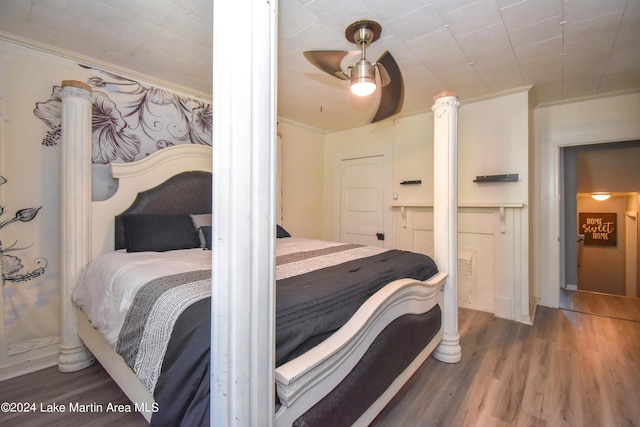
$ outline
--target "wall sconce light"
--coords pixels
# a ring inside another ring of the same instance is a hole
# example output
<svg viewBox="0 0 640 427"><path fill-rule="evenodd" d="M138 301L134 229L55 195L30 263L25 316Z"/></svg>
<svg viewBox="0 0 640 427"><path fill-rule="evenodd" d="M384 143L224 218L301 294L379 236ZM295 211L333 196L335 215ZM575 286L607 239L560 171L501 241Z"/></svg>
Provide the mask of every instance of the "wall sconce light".
<svg viewBox="0 0 640 427"><path fill-rule="evenodd" d="M591 196L594 200L600 201L604 201L607 200L611 197L611 194L607 193L603 193L599 192L600 193L592 193Z"/></svg>

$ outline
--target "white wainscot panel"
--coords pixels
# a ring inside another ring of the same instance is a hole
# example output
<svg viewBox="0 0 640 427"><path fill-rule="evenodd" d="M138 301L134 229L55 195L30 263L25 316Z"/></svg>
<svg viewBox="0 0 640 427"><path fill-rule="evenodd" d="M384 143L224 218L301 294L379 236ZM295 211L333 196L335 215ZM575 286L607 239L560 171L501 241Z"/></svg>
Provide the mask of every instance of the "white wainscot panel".
<svg viewBox="0 0 640 427"><path fill-rule="evenodd" d="M520 256L517 248L527 244L522 235L519 222L513 220L522 209L523 205L499 206L460 207L458 213L458 306L493 313L498 316L527 323L527 319L518 316L515 304L520 302L521 289L515 289L523 284L514 277L514 271L527 271L526 260ZM395 219L396 245L398 249L409 250L434 256L433 209L428 206L403 206L395 205Z"/></svg>

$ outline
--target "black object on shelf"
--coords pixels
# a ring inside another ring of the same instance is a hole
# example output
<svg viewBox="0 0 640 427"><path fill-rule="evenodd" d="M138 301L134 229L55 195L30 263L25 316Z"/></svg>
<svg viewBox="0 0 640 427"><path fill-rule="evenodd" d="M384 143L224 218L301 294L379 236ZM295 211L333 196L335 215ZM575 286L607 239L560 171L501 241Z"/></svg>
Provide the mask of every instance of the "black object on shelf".
<svg viewBox="0 0 640 427"><path fill-rule="evenodd" d="M412 185L421 184L421 180L406 180L399 183L402 185Z"/></svg>
<svg viewBox="0 0 640 427"><path fill-rule="evenodd" d="M473 182L479 183L498 182L511 182L518 181L518 174L503 174L499 175L492 175L476 176L476 178Z"/></svg>

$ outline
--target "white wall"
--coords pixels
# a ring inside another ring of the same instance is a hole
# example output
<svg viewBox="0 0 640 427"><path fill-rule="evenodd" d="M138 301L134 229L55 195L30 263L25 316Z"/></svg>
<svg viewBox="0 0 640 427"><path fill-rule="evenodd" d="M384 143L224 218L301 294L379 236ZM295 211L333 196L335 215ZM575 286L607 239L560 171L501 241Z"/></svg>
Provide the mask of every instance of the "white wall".
<svg viewBox="0 0 640 427"><path fill-rule="evenodd" d="M529 166L529 116L528 112L529 94L527 89L518 92L462 105L459 111L458 126L458 155L459 171L458 176L459 204L506 202L528 204ZM335 160L341 156L362 155L388 147L393 147L394 179L393 190L398 196L396 202L410 202L433 203L433 113L429 112L328 134L325 139L325 238L340 235L334 231L339 225L339 218L335 218ZM518 172L519 178L518 182L477 184L473 182L477 175L492 175ZM422 179L422 185L401 186L400 181Z"/></svg>
<svg viewBox="0 0 640 427"><path fill-rule="evenodd" d="M324 194L324 135L322 131L287 121L281 119L278 126L282 141L281 152L282 203L282 212L275 216L281 219L281 225L294 236L316 239L321 239L323 234L324 211L323 206Z"/></svg>
<svg viewBox="0 0 640 427"><path fill-rule="evenodd" d="M528 131L529 127L528 106L529 92L525 90L520 92L462 105L458 119L459 127L458 180L459 204L482 202L509 202L528 203L528 175L529 161L528 156L529 138ZM496 175L515 173L519 175L517 182L488 183L473 183L477 175Z"/></svg>
<svg viewBox="0 0 640 427"><path fill-rule="evenodd" d="M463 222L460 238L464 247L474 253L482 254L473 261L482 262L478 304L473 307L495 312L502 316L526 322L530 320L528 247L529 171L529 91L524 89L517 92L462 105L458 116L458 173L459 205L464 207L460 217ZM418 211L408 213L410 231L405 226L385 228L385 234L394 238L394 247L422 251L429 254L430 243L418 240L430 238L429 226L417 219L433 202L433 113L428 112L329 134L325 137L325 240L339 240L340 232L338 163L340 159L385 153L392 157L393 179L391 194L385 194L385 206L414 206ZM519 174L518 182L487 183L481 184L472 182L477 175L508 174ZM395 225L408 223L401 217L400 208L391 208ZM420 185L400 185L401 180L422 180ZM475 228L476 217L483 218L478 221L489 226ZM486 255L490 252L490 259L486 261Z"/></svg>
<svg viewBox="0 0 640 427"><path fill-rule="evenodd" d="M564 274L564 232L561 219L563 199L561 173L561 148L570 146L640 139L640 94L628 94L536 108L534 112L533 190L532 199L532 225L535 230L532 234L533 250L533 282L535 295L539 297L541 305L557 307L559 303L559 287Z"/></svg>
<svg viewBox="0 0 640 427"><path fill-rule="evenodd" d="M426 113L399 119L394 122L394 171L393 190L397 195L393 202L400 203L433 203L434 197L434 177L433 170L434 154L433 150L434 128L433 113ZM421 180L421 185L401 185L401 181L412 181Z"/></svg>

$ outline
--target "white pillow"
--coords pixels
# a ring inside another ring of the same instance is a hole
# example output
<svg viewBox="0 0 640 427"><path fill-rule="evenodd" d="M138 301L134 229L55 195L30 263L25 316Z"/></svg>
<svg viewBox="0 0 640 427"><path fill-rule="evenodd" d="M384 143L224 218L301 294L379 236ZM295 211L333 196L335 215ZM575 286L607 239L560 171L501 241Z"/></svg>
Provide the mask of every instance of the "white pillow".
<svg viewBox="0 0 640 427"><path fill-rule="evenodd" d="M191 217L193 223L198 233L200 240L200 247L204 248L206 245L205 237L200 228L203 226L212 226L212 214L192 214Z"/></svg>

